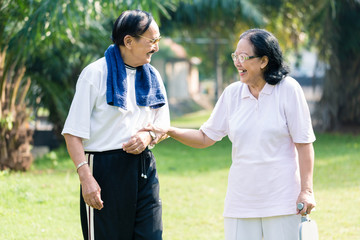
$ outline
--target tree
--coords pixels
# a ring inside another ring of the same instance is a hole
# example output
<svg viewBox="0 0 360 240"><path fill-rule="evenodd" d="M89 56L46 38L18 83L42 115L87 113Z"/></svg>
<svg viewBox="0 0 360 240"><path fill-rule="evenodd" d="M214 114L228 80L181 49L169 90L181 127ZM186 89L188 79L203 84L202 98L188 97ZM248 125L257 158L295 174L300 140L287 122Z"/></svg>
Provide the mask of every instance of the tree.
<svg viewBox="0 0 360 240"><path fill-rule="evenodd" d="M99 41L86 38L88 31L91 36L102 33L103 25L110 17L117 16L121 10L138 8L152 11L155 18L159 18L161 14L167 15L167 8L173 8L172 1L143 0L125 1L95 1L81 0L64 2L59 0L37 0L33 1L11 0L1 0L0 5L0 128L0 169L26 170L30 167L32 160L30 152L31 131L28 126L28 120L30 113L27 107L30 101L36 102L32 97L46 96L44 106L48 106L58 116L64 118L64 110L70 100L66 101L61 97L66 96L69 84L68 77L75 75L80 65L76 57L90 49L89 44L94 49ZM90 53L81 55L80 60L91 59ZM32 94L26 97L31 84ZM88 40L88 44L81 41ZM32 70L27 72L27 68ZM76 50L75 54L72 50Z"/></svg>
<svg viewBox="0 0 360 240"><path fill-rule="evenodd" d="M71 30L71 39L66 39L63 41L59 41L52 39L41 49L36 54L29 57L27 63L28 70L35 80L34 86L29 93L31 97L33 106L39 107L43 107L49 110L49 119L54 126L57 133L60 132L68 112L74 91L77 78L83 68L92 61L103 56L106 49L112 42L110 38L113 24L116 19L122 11L129 9L143 9L152 13L155 19L159 19L160 16L169 17L168 9L174 9L177 0L168 1L164 0L159 1L153 0L114 1L108 0L95 3L88 11L94 13L83 16L83 19L75 19L80 25ZM41 99L40 103L34 101L37 99Z"/></svg>
<svg viewBox="0 0 360 240"><path fill-rule="evenodd" d="M170 11L171 19L162 19L161 33L170 36L183 45L192 55L200 57L203 60L200 66L200 77L205 78L215 78L215 101L220 94L224 86L223 79L233 79L234 74L233 69L233 63L230 57L235 48L236 41L241 30L248 29L250 25L255 26L260 26L265 24L263 17L251 0L214 0L210 1L205 0L183 1L175 11Z"/></svg>
<svg viewBox="0 0 360 240"><path fill-rule="evenodd" d="M28 114L26 110L25 99L26 94L30 86L30 78L23 79L26 69L23 63L23 59L19 51L11 51L11 44L12 38L20 28L19 25L23 24L23 16L28 14L30 10L24 6L21 2L15 1L0 1L0 8L1 12L0 23L0 101L1 105L0 110L0 134L1 138L0 147L0 169L7 167L12 169L23 170L28 168L32 162L32 158L29 147L31 133L27 127L26 122Z"/></svg>
<svg viewBox="0 0 360 240"><path fill-rule="evenodd" d="M313 117L316 127L320 130L324 131L341 130L347 128L360 127L360 29L360 1L356 0L343 0L339 1L333 0L290 0L282 3L279 11L275 12L271 12L273 8L267 9L267 15L273 16L272 27L278 31L291 33L291 42L297 46L306 44L310 48L315 47L320 60L326 64L327 66L323 80L323 94L321 99L317 104L315 113ZM307 36L306 41L301 42L300 35L305 33ZM279 22L283 23L280 25L273 24Z"/></svg>
<svg viewBox="0 0 360 240"><path fill-rule="evenodd" d="M163 27L166 32L170 32L172 36L192 39L206 37L212 39L224 38L229 39L229 44L221 47L221 53L218 57L223 66L232 66L226 59L234 46L230 46L239 33L249 28L259 27L268 29L278 37L280 44L284 50L293 49L297 50L301 47L315 47L320 60L326 63L328 67L325 74L322 98L318 104L314 118L316 126L323 130L332 130L346 126L360 127L360 4L360 0L255 0L251 1L243 0L216 0L212 1L200 0L180 4L176 12L171 12L172 20L164 22ZM206 48L202 48L197 45L190 46L186 45L192 54L197 54L204 59L214 59L215 45L210 45ZM210 61L204 61L202 65L206 72L214 73L215 65Z"/></svg>
<svg viewBox="0 0 360 240"><path fill-rule="evenodd" d="M341 1L330 0L326 1L313 1L313 4L307 7L307 11L315 13L310 16L307 27L312 40L317 47L321 59L327 63L328 67L325 73L323 91L322 97L317 107L317 119L322 130L328 130L341 129L345 127L360 127L360 21L360 2L356 0L343 0Z"/></svg>

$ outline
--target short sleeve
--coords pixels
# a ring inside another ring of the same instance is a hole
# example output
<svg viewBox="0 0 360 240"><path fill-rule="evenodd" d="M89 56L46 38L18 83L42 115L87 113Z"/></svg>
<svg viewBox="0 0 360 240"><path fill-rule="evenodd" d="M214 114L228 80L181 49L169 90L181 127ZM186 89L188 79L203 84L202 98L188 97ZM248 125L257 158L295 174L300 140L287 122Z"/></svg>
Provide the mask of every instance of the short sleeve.
<svg viewBox="0 0 360 240"><path fill-rule="evenodd" d="M88 67L84 69L80 75L76 85L76 89L74 97L66 120L63 129L62 134L69 134L85 139L90 139L90 123L91 113L96 101L98 94L99 90L94 84L97 78L101 78L101 71L95 71Z"/></svg>
<svg viewBox="0 0 360 240"><path fill-rule="evenodd" d="M225 90L222 95L221 95L214 108L209 119L201 126L200 130L201 130L210 138L215 141L219 141L228 134L228 126L227 95L227 89L226 88Z"/></svg>
<svg viewBox="0 0 360 240"><path fill-rule="evenodd" d="M287 85L286 90L285 113L288 127L290 134L292 138L294 143L310 143L315 141L315 136L313 130L309 108L304 94L302 89L298 82L291 78L287 78L289 79L285 79Z"/></svg>

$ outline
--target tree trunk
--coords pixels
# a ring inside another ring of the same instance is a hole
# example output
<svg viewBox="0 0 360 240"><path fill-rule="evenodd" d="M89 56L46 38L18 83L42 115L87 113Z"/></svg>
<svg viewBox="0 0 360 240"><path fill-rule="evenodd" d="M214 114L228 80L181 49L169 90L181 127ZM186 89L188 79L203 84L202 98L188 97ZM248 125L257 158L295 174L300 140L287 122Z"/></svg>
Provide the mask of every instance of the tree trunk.
<svg viewBox="0 0 360 240"><path fill-rule="evenodd" d="M329 29L327 39L329 43L327 51L332 51L329 60L329 67L325 74L323 90L323 95L318 105L315 117L318 121L317 125L324 131L349 129L352 130L360 128L360 43L356 36L351 33L360 31L360 22L353 20L358 18L360 11L359 5L355 8L352 4L343 3L337 7L337 13L335 18L329 14L326 28ZM349 21L354 24L348 25Z"/></svg>
<svg viewBox="0 0 360 240"><path fill-rule="evenodd" d="M29 128L28 123L29 114L24 100L30 86L31 81L28 77L26 82L22 84L25 71L25 66L16 67L14 63L12 67L5 70L5 65L6 49L0 53L0 123L0 170L8 169L15 170L19 170L23 171L28 170L32 163L33 159L30 150L30 144L32 140L32 132Z"/></svg>

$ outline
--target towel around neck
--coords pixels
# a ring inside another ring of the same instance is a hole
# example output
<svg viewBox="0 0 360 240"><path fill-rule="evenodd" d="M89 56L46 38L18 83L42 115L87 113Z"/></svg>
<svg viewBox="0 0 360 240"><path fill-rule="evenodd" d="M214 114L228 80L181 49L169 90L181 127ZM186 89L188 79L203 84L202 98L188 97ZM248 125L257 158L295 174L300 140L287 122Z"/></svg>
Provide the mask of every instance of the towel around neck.
<svg viewBox="0 0 360 240"><path fill-rule="evenodd" d="M125 66L120 51L119 47L112 43L105 52L105 56L108 70L107 81L106 99L108 104L119 107L125 110L127 109L126 101L127 95L127 76ZM137 105L150 107L154 109L162 107L165 103L165 99L164 95L161 91L160 85L156 75L150 64L146 64L136 68L135 83L135 92Z"/></svg>

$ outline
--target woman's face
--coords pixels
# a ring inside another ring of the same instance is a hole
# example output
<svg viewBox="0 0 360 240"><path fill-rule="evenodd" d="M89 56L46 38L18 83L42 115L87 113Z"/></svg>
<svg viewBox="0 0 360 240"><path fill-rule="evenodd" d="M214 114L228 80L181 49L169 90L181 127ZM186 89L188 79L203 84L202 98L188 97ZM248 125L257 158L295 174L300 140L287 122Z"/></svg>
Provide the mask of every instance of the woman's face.
<svg viewBox="0 0 360 240"><path fill-rule="evenodd" d="M237 69L240 76L240 81L248 85L257 85L261 81L265 81L263 71L264 71L263 58L256 56L254 51L254 47L248 39L244 38L239 40L235 53L236 57L236 60L234 60L234 64ZM243 62L239 61L243 59Z"/></svg>
<svg viewBox="0 0 360 240"><path fill-rule="evenodd" d="M159 44L157 40L155 44L151 41L160 37L159 27L158 26L155 21L152 21L152 22L146 32L144 32L141 36L134 40L131 50L130 49L131 55L132 63L128 65L135 67L141 66L145 64L150 63L152 54L153 54L159 50Z"/></svg>

